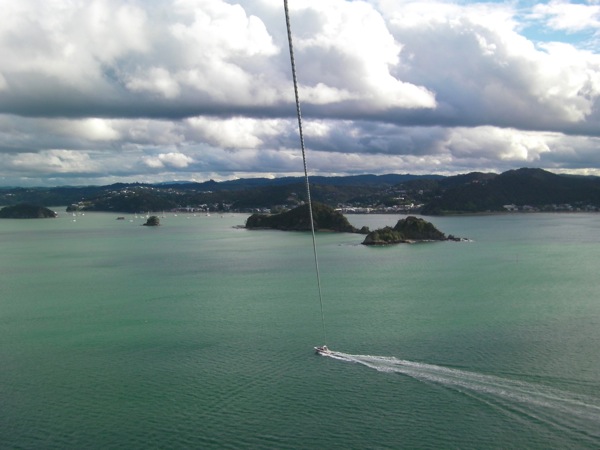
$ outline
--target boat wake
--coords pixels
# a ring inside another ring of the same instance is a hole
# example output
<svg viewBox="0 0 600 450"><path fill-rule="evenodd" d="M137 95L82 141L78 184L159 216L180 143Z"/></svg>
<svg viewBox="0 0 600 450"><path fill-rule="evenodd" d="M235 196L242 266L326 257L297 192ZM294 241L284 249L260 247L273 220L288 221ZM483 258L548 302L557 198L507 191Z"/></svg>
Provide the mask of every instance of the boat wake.
<svg viewBox="0 0 600 450"><path fill-rule="evenodd" d="M600 443L600 399L564 391L542 385L472 372L441 366L398 359L393 357L362 355L354 355L334 351L324 355L338 360L360 364L381 372L398 373L426 383L434 383L462 393L485 403L521 420L525 417L532 419L537 423L544 423L562 432L576 434L578 438L585 438L596 444Z"/></svg>

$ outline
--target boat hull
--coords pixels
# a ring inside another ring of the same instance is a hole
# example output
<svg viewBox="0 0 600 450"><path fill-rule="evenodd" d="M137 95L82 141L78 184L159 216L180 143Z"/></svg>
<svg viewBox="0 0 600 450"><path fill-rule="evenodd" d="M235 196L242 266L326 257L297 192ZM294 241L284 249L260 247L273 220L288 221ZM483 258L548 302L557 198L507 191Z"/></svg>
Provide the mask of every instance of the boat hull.
<svg viewBox="0 0 600 450"><path fill-rule="evenodd" d="M328 349L327 346L323 345L325 346L318 346L314 347L315 351L316 354L325 355L330 355L332 354L331 350Z"/></svg>

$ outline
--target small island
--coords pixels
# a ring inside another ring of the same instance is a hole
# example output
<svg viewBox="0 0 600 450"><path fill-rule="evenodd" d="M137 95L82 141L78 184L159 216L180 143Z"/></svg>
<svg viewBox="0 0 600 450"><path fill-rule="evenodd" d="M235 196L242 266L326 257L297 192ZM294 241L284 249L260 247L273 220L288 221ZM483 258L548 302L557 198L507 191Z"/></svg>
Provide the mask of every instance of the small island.
<svg viewBox="0 0 600 450"><path fill-rule="evenodd" d="M26 204L18 204L20 205L6 206L0 210L0 218L19 219L55 218L57 216L56 212L44 207Z"/></svg>
<svg viewBox="0 0 600 450"><path fill-rule="evenodd" d="M402 243L451 240L457 241L464 240L451 235L447 236L432 224L423 219L412 216L409 216L404 219L399 220L394 227L386 227L370 232L362 243L364 245L386 245Z"/></svg>
<svg viewBox="0 0 600 450"><path fill-rule="evenodd" d="M457 238L452 235L447 236L432 224L423 219L412 216L399 220L394 227L386 227L371 232L366 226L358 229L350 224L344 215L330 207L319 203L313 203L313 217L315 230L367 234L362 245L373 246L379 246L403 243L438 241L450 240L455 241L462 241L467 239ZM310 231L308 204L304 204L293 209L279 214L253 214L247 219L245 229L274 229L288 231Z"/></svg>
<svg viewBox="0 0 600 450"><path fill-rule="evenodd" d="M147 220L143 225L144 226L159 226L160 224L160 220L158 216L150 216Z"/></svg>
<svg viewBox="0 0 600 450"><path fill-rule="evenodd" d="M289 231L311 231L309 215L308 204L304 204L293 209L279 214L253 214L247 219L245 228L249 229L273 229ZM358 229L351 225L343 214L326 205L318 203L313 203L312 207L313 217L313 222L315 230L319 230L366 234L369 228Z"/></svg>

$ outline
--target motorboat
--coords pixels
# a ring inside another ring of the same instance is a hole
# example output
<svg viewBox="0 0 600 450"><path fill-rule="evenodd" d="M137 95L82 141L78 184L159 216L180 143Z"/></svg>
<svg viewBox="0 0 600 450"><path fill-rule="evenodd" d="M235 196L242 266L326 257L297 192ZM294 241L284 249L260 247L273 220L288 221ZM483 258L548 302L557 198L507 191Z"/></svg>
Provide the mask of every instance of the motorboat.
<svg viewBox="0 0 600 450"><path fill-rule="evenodd" d="M322 355L328 355L332 354L332 351L325 345L321 346L314 347L316 353Z"/></svg>

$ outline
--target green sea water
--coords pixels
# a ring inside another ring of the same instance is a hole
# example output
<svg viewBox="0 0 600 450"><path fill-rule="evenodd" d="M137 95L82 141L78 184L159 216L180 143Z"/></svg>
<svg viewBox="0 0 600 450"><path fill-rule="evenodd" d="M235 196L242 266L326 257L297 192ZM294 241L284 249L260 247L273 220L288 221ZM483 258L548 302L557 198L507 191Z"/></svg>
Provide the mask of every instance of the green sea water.
<svg viewBox="0 0 600 450"><path fill-rule="evenodd" d="M326 337L323 331L309 234L238 229L246 215L166 215L160 227L142 227L143 219L100 213L72 216L63 212L57 220L0 220L0 449L131 449L166 448L365 449L600 448L600 219L592 214L544 214L427 218L445 233L471 238L471 242L443 242L376 248L362 247L360 235L319 233L317 239L322 282ZM348 216L354 225L374 228L394 224L401 216ZM336 352L332 357L316 356L311 347L325 343Z"/></svg>

